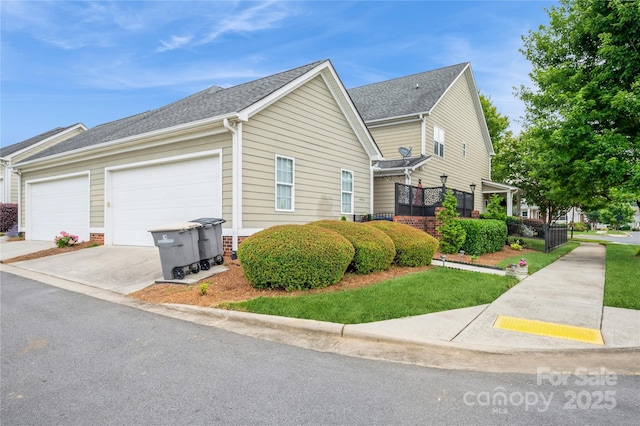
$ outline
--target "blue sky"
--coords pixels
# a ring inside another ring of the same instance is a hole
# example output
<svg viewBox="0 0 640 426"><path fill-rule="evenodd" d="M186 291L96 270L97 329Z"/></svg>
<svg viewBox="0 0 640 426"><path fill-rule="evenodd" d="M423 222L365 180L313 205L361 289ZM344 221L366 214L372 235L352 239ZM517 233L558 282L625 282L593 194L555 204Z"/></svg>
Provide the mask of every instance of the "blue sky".
<svg viewBox="0 0 640 426"><path fill-rule="evenodd" d="M528 75L530 65L518 50L522 45L521 35L549 21L544 9L559 3L555 1L321 1L198 1L11 1L1 0L1 145L5 146L24 140L53 128L81 122L89 127L159 107L213 85L228 87L322 59L331 59L345 87L350 88L468 61L472 66L478 88L492 99L500 113L508 116L516 133L521 129L517 121L524 112L524 106L513 94L513 86L530 85Z"/></svg>

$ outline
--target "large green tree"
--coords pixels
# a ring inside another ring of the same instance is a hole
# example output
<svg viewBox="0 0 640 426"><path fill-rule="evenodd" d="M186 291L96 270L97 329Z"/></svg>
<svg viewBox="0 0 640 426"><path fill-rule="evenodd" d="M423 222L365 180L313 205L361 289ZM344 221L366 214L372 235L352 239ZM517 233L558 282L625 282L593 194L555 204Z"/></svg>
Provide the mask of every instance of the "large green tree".
<svg viewBox="0 0 640 426"><path fill-rule="evenodd" d="M508 130L510 123L508 117L499 113L497 109L493 104L490 97L478 92L479 97L490 137L494 148L495 154L492 160L492 170L491 179L497 182L508 183L512 179L511 172L511 167L517 160L517 156L514 156L511 150L514 138L511 131Z"/></svg>
<svg viewBox="0 0 640 426"><path fill-rule="evenodd" d="M532 64L533 69L530 75L535 87L531 88L521 87L518 94L527 107L526 118L530 136L537 140L537 149L549 169L548 177L558 188L562 188L571 202L585 207L596 206L612 199L612 189L619 188L632 193L640 206L640 193L640 0L560 0L560 6L548 9L549 23L523 37L524 45L521 51Z"/></svg>
<svg viewBox="0 0 640 426"><path fill-rule="evenodd" d="M550 223L566 212L571 205L563 187L559 186L552 178L552 170L548 166L547 155L533 131L526 132L515 138L509 128L509 119L498 112L496 107L492 103L490 98L479 93L480 100L489 132L494 146L495 155L492 159L492 172L491 177L493 181L514 185L521 189L521 194L529 205L538 205L541 209L542 218Z"/></svg>

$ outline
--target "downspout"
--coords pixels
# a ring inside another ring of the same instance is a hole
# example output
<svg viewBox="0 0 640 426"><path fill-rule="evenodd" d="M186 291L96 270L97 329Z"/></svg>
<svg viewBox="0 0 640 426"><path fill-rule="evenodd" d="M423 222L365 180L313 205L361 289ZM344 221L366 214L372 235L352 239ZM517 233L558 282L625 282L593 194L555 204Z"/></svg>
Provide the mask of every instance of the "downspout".
<svg viewBox="0 0 640 426"><path fill-rule="evenodd" d="M241 177L242 176L241 167L242 163L241 158L241 127L238 128L239 124L232 125L226 117L223 121L224 126L232 135L232 258L234 261L237 257L238 239L238 231L241 227L241 190L242 186Z"/></svg>
<svg viewBox="0 0 640 426"><path fill-rule="evenodd" d="M374 207L374 169L376 166L372 164L370 167L370 202L369 213L371 214L375 214Z"/></svg>
<svg viewBox="0 0 640 426"><path fill-rule="evenodd" d="M421 155L426 155L426 116L422 113L418 116L421 121ZM429 115L427 112L427 116Z"/></svg>

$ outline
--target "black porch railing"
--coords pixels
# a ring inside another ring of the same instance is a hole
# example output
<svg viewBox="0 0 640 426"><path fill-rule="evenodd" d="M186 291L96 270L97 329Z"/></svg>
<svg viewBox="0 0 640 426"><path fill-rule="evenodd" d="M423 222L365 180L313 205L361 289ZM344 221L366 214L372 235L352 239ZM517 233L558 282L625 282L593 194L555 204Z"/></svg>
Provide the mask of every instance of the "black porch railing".
<svg viewBox="0 0 640 426"><path fill-rule="evenodd" d="M395 185L395 215L402 216L435 216L435 209L442 206L443 196L443 187L432 187L422 188L414 186L397 183ZM474 202L474 194L454 189L447 188L446 192L452 192L458 201L457 206L457 211L461 217L470 217L473 210Z"/></svg>

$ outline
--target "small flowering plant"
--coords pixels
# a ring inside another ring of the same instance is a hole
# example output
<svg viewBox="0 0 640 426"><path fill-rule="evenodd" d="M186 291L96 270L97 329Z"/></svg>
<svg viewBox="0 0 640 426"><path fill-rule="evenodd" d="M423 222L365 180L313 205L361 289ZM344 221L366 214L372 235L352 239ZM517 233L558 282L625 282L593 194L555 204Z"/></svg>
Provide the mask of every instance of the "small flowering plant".
<svg viewBox="0 0 640 426"><path fill-rule="evenodd" d="M527 264L526 259L522 258L521 258L518 264L519 264L520 267L524 267L528 265Z"/></svg>
<svg viewBox="0 0 640 426"><path fill-rule="evenodd" d="M59 235L55 237L54 242L59 248L68 247L72 246L78 243L79 237L75 235L70 234L62 230Z"/></svg>

